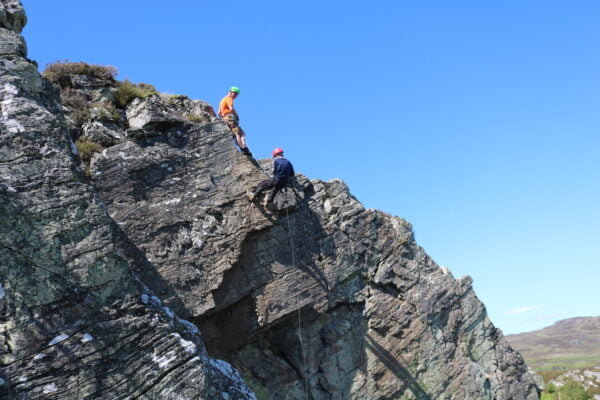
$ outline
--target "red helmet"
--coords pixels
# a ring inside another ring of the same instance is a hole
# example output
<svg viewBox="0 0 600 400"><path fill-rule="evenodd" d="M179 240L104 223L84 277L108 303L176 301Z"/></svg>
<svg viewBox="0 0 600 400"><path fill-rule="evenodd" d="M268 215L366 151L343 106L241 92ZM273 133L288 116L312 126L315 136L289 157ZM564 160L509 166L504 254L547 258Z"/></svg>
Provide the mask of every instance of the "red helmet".
<svg viewBox="0 0 600 400"><path fill-rule="evenodd" d="M282 155L284 152L284 150L280 148L275 148L272 152L272 156L275 157L276 155L281 153Z"/></svg>

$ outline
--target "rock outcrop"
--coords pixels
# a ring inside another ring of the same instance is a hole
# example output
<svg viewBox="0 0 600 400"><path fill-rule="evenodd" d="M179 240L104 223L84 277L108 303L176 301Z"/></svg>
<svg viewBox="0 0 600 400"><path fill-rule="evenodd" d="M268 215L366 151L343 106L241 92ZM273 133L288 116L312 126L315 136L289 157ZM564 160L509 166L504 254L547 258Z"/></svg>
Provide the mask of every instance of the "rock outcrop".
<svg viewBox="0 0 600 400"><path fill-rule="evenodd" d="M101 399L134 398L144 399L173 398L255 399L236 371L226 362L209 358L197 328L190 322L180 319L131 274L137 262L121 253L116 244L119 231L92 186L85 183L74 159L75 146L69 136L57 90L38 74L36 66L25 58L25 44L19 33L25 22L25 14L17 1L0 0L0 214L2 218L0 225L0 399Z"/></svg>
<svg viewBox="0 0 600 400"><path fill-rule="evenodd" d="M0 205L6 218L0 233L1 308L0 389L17 398L140 398L253 398L236 373L222 358L234 366L259 399L445 399L537 400L537 389L522 359L487 318L484 305L475 297L469 277L454 279L449 271L439 268L415 242L410 225L403 219L363 207L340 180L324 182L299 175L269 210L249 203L244 192L265 178L270 162L252 160L235 151L229 130L205 102L149 92L124 105L114 101L119 84L80 77L61 82L63 97L79 100L61 109L57 92L20 53L2 60L2 132ZM88 162L77 158L71 138L98 143ZM15 29L2 29L2 43L19 37ZM8 14L7 0L0 0Z"/></svg>

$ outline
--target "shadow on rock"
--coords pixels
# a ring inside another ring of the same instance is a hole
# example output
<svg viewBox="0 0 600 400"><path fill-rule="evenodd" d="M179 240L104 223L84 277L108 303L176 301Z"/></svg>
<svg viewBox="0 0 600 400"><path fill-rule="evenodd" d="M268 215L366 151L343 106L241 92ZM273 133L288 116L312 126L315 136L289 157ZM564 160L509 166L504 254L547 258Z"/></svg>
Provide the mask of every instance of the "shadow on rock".
<svg viewBox="0 0 600 400"><path fill-rule="evenodd" d="M431 396L427 394L427 393L410 371L399 362L397 357L394 357L389 351L379 344L368 333L366 336L366 348L376 356L386 367L390 371L415 395L417 400L432 400Z"/></svg>
<svg viewBox="0 0 600 400"><path fill-rule="evenodd" d="M160 274L142 251L136 246L122 229L115 223L113 228L115 232L118 246L128 263L131 270L139 281L139 283L144 285L150 289L152 293L157 295L175 311L179 315L185 315L185 307L169 283Z"/></svg>
<svg viewBox="0 0 600 400"><path fill-rule="evenodd" d="M228 354L249 341L251 336L257 335L261 331L270 329L278 320L294 314L299 308L309 306L316 302L328 302L329 285L321 264L324 256L336 258L334 243L325 231L318 216L306 205L311 193L310 187L303 189L300 185L304 199L296 198L296 210L282 210L278 201L274 205L279 216L264 213L274 224L259 230L249 232L243 241L239 258L225 274L222 283L218 289L213 292L215 307L212 311L194 321L201 327L209 352L218 357L228 358ZM276 196L280 197L294 194L292 189Z"/></svg>

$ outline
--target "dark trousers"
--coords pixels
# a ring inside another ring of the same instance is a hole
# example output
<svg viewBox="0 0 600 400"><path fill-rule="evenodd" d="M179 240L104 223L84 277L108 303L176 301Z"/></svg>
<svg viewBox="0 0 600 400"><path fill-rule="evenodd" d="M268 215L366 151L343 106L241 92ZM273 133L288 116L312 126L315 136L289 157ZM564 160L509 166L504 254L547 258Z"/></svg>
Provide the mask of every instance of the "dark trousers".
<svg viewBox="0 0 600 400"><path fill-rule="evenodd" d="M271 202L276 194L286 185L287 181L275 178L271 178L260 182L254 191L254 195L257 196L265 190L274 189L268 194L267 201Z"/></svg>

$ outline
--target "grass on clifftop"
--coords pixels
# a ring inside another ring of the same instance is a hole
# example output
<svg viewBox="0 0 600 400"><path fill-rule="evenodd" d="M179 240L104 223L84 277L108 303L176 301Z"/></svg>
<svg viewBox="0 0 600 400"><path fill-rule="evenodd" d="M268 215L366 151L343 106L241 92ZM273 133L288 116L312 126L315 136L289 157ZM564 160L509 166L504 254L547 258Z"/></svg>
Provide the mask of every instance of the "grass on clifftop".
<svg viewBox="0 0 600 400"><path fill-rule="evenodd" d="M60 86L62 90L63 102L77 109L82 109L81 104L81 94L74 91L70 91L72 83L71 77L75 75L81 75L110 81L117 89L114 94L114 102L117 107L123 108L135 98L145 98L154 94L158 94L156 88L152 85L144 83L135 84L126 79L122 83L115 80L118 73L118 69L111 65L106 66L90 64L83 62L71 62L65 60L48 64L43 74L49 81Z"/></svg>
<svg viewBox="0 0 600 400"><path fill-rule="evenodd" d="M149 84L143 83L135 84L126 79L124 82L120 82L116 92L115 93L115 101L116 105L122 108L126 107L128 103L137 98L145 98L149 96L154 94L158 94L155 87Z"/></svg>
<svg viewBox="0 0 600 400"><path fill-rule="evenodd" d="M113 81L118 74L117 68L113 66L107 66L88 64L84 62L70 62L66 60L48 64L42 74L51 82L57 84L63 88L70 86L70 76L75 75L84 75L106 80Z"/></svg>

